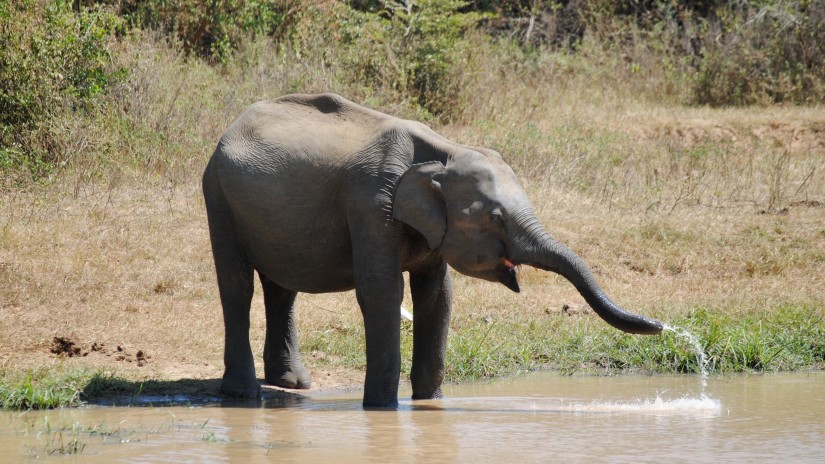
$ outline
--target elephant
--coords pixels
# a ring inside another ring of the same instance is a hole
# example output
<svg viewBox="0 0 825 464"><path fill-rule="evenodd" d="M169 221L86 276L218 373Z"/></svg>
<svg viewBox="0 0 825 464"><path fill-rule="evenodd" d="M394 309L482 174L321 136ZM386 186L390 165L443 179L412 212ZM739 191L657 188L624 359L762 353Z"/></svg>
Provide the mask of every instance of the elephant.
<svg viewBox="0 0 825 464"><path fill-rule="evenodd" d="M365 326L366 360L363 407L397 408L400 371L400 308L404 290L403 273L407 271L413 307L412 399L439 399L444 378L452 289L448 266L467 276L500 283L515 292L520 292L516 270L522 263L566 277L601 318L624 332L655 335L663 330L662 322L625 311L607 297L582 259L546 232L512 169L495 150L452 143L422 123L401 119L361 106L333 93L296 94L251 104L228 126L204 170L202 185L225 328L224 372L220 386L222 394L243 397L260 396L249 338L251 302L256 271L262 287L266 319L266 332L263 354L265 383L287 388L307 389L312 381L300 358L294 306L297 292L320 293L354 290Z"/></svg>

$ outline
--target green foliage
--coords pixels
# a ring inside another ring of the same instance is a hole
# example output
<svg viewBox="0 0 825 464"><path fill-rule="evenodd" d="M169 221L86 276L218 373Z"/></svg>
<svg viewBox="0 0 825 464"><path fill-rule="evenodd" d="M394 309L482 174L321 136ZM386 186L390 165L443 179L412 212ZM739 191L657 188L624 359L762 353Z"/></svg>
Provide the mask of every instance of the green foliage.
<svg viewBox="0 0 825 464"><path fill-rule="evenodd" d="M44 123L65 111L78 112L86 110L96 105L109 87L124 76L125 70L112 70L108 41L121 30L122 21L103 7L82 8L78 13L72 10L71 2L63 1L28 0L14 3L3 1L0 5L0 169L17 169L28 170L36 176L44 173L59 160L59 143Z"/></svg>
<svg viewBox="0 0 825 464"><path fill-rule="evenodd" d="M742 11L728 6L717 9L718 23L709 23L708 32L703 38L702 54L698 64L695 97L697 103L716 105L737 105L791 102L797 104L821 102L825 94L825 2L780 2Z"/></svg>
<svg viewBox="0 0 825 464"><path fill-rule="evenodd" d="M352 8L340 13L340 38L347 47L342 65L348 68L355 79L374 86L389 87L398 93L401 99L411 99L432 114L449 116L458 114L461 109L457 98L460 93L458 76L463 70L463 56L469 45L464 39L467 32L474 29L487 15L477 12L464 12L469 2L458 0L423 0L418 2L408 1L385 1L372 6L376 11L359 11Z"/></svg>
<svg viewBox="0 0 825 464"><path fill-rule="evenodd" d="M391 5L393 12L391 33L401 36L397 52L403 65L402 72L408 79L402 83L413 91L421 105L436 114L446 114L459 109L454 97L459 93L450 79L452 72L461 72L461 55L468 45L461 41L465 32L471 29L482 19L482 15L475 13L464 13L460 11L469 2L453 0L427 0L416 3L411 7L412 2L395 2Z"/></svg>
<svg viewBox="0 0 825 464"><path fill-rule="evenodd" d="M266 35L279 36L285 32L292 16L299 11L300 2L295 0L185 0L172 2L168 0L150 0L138 2L119 0L108 1L119 5L120 11L132 27L144 29L154 29L163 31L179 40L187 52L210 58L217 62L226 63L243 41L252 35Z"/></svg>
<svg viewBox="0 0 825 464"><path fill-rule="evenodd" d="M657 87L666 95L674 95L679 103L705 104L715 106L785 103L806 104L821 102L825 97L825 1L778 2L766 0L747 2L665 0L632 2L615 0L583 0L578 2L566 2L565 12L576 19L578 28L586 40L577 49L580 53L591 54L588 47L603 50L607 54L591 56L609 66L611 57L622 56L625 62L614 64L629 82L643 78L650 87Z"/></svg>

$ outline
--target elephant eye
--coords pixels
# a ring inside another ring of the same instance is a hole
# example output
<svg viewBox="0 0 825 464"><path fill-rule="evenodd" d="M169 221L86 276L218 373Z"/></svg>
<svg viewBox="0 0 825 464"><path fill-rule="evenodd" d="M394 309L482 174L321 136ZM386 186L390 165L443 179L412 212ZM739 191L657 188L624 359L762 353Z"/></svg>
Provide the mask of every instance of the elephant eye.
<svg viewBox="0 0 825 464"><path fill-rule="evenodd" d="M493 222L497 224L502 225L504 224L504 218L502 213L500 209L496 208L491 211L491 218Z"/></svg>

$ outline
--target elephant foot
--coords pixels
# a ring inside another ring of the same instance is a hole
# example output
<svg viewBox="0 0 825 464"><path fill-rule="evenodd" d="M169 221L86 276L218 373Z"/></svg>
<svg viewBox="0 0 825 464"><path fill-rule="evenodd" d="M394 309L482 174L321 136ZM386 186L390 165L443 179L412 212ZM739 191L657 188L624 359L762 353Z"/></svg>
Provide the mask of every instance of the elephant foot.
<svg viewBox="0 0 825 464"><path fill-rule="evenodd" d="M250 380L240 381L225 377L221 380L220 393L227 396L241 398L259 398L261 395L261 387L258 381L254 378Z"/></svg>
<svg viewBox="0 0 825 464"><path fill-rule="evenodd" d="M435 389L429 389L423 392L418 391L414 391L412 397L413 400L418 400L437 399L444 398L440 387L439 387Z"/></svg>
<svg viewBox="0 0 825 464"><path fill-rule="evenodd" d="M272 385L282 388L308 390L311 386L311 379L309 373L303 366L298 366L300 367L287 370L279 369L265 369L265 379L266 383Z"/></svg>
<svg viewBox="0 0 825 464"><path fill-rule="evenodd" d="M399 404L397 399L397 395L388 394L388 395L381 397L376 397L373 395L369 395L365 394L362 404L365 409L386 410L390 410L397 409Z"/></svg>

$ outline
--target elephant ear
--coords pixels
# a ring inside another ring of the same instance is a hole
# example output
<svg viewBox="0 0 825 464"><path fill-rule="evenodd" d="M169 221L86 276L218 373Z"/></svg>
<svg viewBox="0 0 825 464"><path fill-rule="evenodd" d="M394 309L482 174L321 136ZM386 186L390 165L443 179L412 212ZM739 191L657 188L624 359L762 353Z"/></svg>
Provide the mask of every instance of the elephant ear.
<svg viewBox="0 0 825 464"><path fill-rule="evenodd" d="M446 208L444 198L439 180L446 172L445 166L437 161L412 165L401 177L396 187L393 202L392 217L405 223L417 230L426 238L429 248L433 251L441 245L446 229Z"/></svg>

